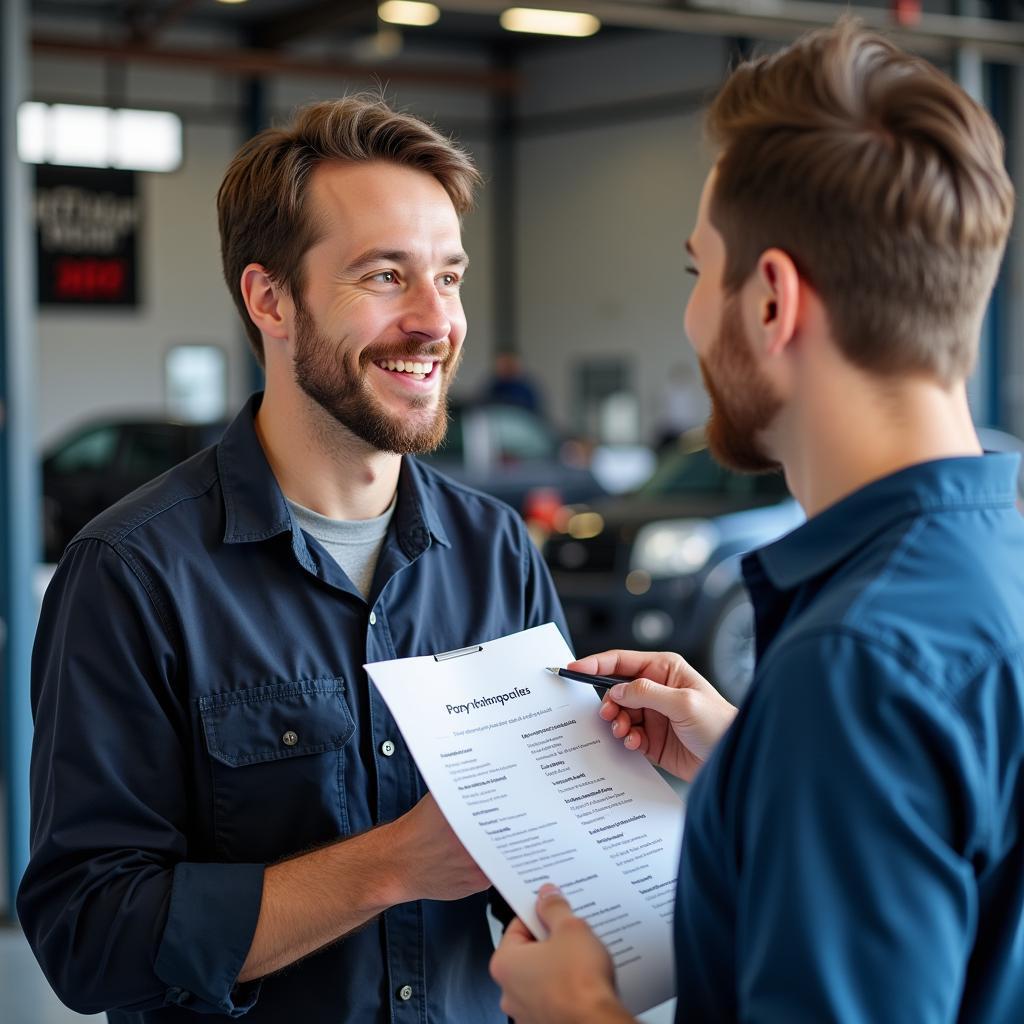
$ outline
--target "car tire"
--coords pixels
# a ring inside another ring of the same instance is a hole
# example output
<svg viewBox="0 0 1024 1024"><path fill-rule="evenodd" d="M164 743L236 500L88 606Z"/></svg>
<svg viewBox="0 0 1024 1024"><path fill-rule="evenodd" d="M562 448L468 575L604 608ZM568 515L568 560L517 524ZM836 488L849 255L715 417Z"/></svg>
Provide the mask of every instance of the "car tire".
<svg viewBox="0 0 1024 1024"><path fill-rule="evenodd" d="M728 593L712 625L708 640L705 662L710 680L729 701L738 706L746 695L753 678L755 655L753 606L744 587L736 587Z"/></svg>

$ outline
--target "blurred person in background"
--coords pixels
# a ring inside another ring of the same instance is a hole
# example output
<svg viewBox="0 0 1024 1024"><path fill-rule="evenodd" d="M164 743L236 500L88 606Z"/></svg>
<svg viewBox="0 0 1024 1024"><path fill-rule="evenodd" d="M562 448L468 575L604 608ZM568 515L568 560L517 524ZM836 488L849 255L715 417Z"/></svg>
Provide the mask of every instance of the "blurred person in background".
<svg viewBox="0 0 1024 1024"><path fill-rule="evenodd" d="M524 368L520 357L516 352L502 351L495 355L493 377L485 393L485 398L491 402L518 406L540 414L542 410L539 394L535 384Z"/></svg>
<svg viewBox="0 0 1024 1024"><path fill-rule="evenodd" d="M791 534L746 558L744 572L756 612L757 665L753 687L738 713L677 655L610 651L574 664L583 671L635 677L613 688L600 711L624 746L694 784L690 792L675 912L678 1022L1004 1022L1024 1020L1024 527L1015 503L1018 455L981 455L964 387L976 359L981 324L1010 228L1014 201L998 131L988 114L944 74L845 20L734 71L710 110L708 126L719 151L687 246L697 278L685 322L711 394L710 445L722 462L750 473L782 467L809 520ZM491 962L506 1008L519 1024L610 1024L631 1019L617 999L609 953L559 892L544 888L537 905L550 937L537 943L516 920Z"/></svg>
<svg viewBox="0 0 1024 1024"><path fill-rule="evenodd" d="M307 107L287 128L266 130L244 145L228 169L217 197L224 275L266 379L218 443L128 497L89 524L67 548L45 597L33 661L32 847L17 906L27 936L57 995L80 1013L106 1012L114 1024L234 1019L311 1024L504 1021L486 964L492 945L485 911L487 881L441 816L383 702L368 683L363 663L450 650L553 620L568 634L550 579L517 514L496 500L455 484L412 458L439 445L447 423L446 394L461 356L466 328L460 293L468 261L461 242L461 215L470 209L479 176L467 155L430 127L375 100L356 97Z"/></svg>

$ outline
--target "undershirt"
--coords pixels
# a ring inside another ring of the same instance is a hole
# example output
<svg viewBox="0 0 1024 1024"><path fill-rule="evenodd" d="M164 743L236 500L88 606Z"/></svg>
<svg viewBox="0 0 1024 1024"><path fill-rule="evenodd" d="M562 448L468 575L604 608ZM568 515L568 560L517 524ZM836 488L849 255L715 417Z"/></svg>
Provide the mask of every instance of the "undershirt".
<svg viewBox="0 0 1024 1024"><path fill-rule="evenodd" d="M396 507L397 494L383 514L369 520L340 520L327 517L287 499L300 528L315 539L334 559L364 597L368 599L379 553Z"/></svg>

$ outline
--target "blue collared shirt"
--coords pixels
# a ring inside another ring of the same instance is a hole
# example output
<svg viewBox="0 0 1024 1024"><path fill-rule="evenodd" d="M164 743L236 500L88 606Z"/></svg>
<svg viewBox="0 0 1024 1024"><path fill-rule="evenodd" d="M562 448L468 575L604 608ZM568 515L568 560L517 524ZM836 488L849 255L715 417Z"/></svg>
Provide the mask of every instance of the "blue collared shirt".
<svg viewBox="0 0 1024 1024"><path fill-rule="evenodd" d="M1015 505L1016 456L992 455L921 463L873 483L812 518L796 531L748 558L744 568L754 604L758 661L753 687L736 720L693 786L684 841L676 921L680 1022L895 1024L970 1021L1003 1024L1024 1020L1024 523Z"/></svg>
<svg viewBox="0 0 1024 1024"><path fill-rule="evenodd" d="M361 930L261 983L234 984L254 936L265 864L395 819L424 796L424 785L392 718L361 667L367 662L450 650L553 620L568 635L549 577L518 516L502 503L452 482L410 458L403 459L396 510L380 555L368 602L323 549L297 527L253 430L256 395L220 442L98 516L67 549L45 597L33 661L32 851L18 899L19 917L44 970L61 999L82 1012L109 1010L112 1022L180 1022L242 1015L253 1021L352 1024L504 1021L486 965L492 948L482 895L455 902L414 902L393 907Z"/></svg>

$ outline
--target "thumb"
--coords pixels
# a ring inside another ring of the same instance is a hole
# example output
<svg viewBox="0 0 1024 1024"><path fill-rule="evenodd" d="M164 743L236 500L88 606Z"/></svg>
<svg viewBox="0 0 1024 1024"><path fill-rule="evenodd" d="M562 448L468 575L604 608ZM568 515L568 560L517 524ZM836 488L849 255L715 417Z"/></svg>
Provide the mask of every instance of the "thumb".
<svg viewBox="0 0 1024 1024"><path fill-rule="evenodd" d="M684 717L691 698L686 689L673 687L658 683L642 677L630 683L620 683L611 688L609 695L621 707L633 709L647 709L655 711L672 720Z"/></svg>
<svg viewBox="0 0 1024 1024"><path fill-rule="evenodd" d="M539 890L536 906L537 913L541 921L549 932L565 921L574 917L569 903L554 885L546 884Z"/></svg>

